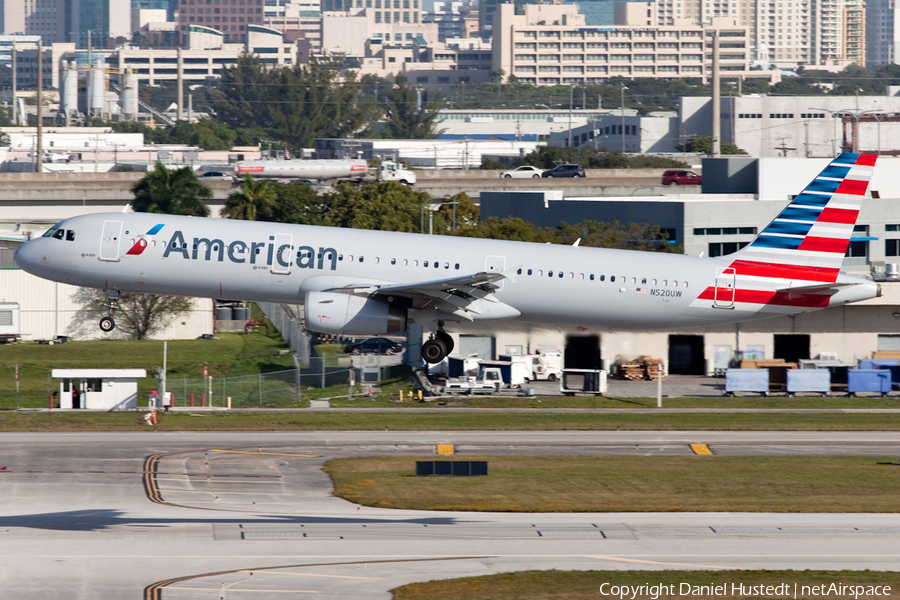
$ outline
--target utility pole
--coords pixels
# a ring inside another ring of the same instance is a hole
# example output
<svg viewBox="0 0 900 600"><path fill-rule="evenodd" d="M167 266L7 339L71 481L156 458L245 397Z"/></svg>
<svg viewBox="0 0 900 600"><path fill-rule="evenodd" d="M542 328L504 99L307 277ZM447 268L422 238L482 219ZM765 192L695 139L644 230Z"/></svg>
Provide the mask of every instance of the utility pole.
<svg viewBox="0 0 900 600"><path fill-rule="evenodd" d="M621 120L622 142L622 150L623 154L626 150L625 141L625 99L624 101L625 96L624 93L627 88L622 82L621 87Z"/></svg>
<svg viewBox="0 0 900 600"><path fill-rule="evenodd" d="M176 120L180 121L184 119L183 88L183 63L182 50L179 46L177 50L177 111Z"/></svg>
<svg viewBox="0 0 900 600"><path fill-rule="evenodd" d="M721 155L721 114L720 105L721 101L720 94L719 59L719 47L718 30L714 29L712 39L712 127L711 156L718 159Z"/></svg>
<svg viewBox="0 0 900 600"><path fill-rule="evenodd" d="M17 77L17 52L16 41L13 39L12 46L12 81L11 85L12 89L12 105L13 109L12 120L13 125L19 125L16 97Z"/></svg>
<svg viewBox="0 0 900 600"><path fill-rule="evenodd" d="M92 47L91 30L87 30L87 60L86 103L85 107L86 109L85 114L89 116L91 115L91 103L93 82L92 69L93 71L92 56Z"/></svg>
<svg viewBox="0 0 900 600"><path fill-rule="evenodd" d="M42 58L43 54L42 40L39 40L37 51L37 92L36 96L37 108L37 124L36 137L37 145L36 152L37 168L34 170L39 173L43 173L43 157L42 134L42 123L43 119L42 104L43 68L43 62Z"/></svg>
<svg viewBox="0 0 900 600"><path fill-rule="evenodd" d="M573 94L574 86L570 86L570 97L568 117L568 146L572 148L572 116Z"/></svg>

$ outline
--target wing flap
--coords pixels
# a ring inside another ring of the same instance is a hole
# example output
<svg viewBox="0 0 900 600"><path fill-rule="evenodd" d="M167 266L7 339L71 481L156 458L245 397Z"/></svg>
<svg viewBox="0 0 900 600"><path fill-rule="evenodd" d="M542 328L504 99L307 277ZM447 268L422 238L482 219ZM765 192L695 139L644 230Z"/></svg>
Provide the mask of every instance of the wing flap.
<svg viewBox="0 0 900 600"><path fill-rule="evenodd" d="M337 288L329 291L367 295L383 296L388 295L405 297L421 303L421 308L436 308L471 322L477 316L484 318L508 318L519 313L516 309L501 302L494 294L499 288L499 282L512 279L507 274L498 272L480 272L461 276L406 284L369 284ZM486 302L492 305L485 316Z"/></svg>

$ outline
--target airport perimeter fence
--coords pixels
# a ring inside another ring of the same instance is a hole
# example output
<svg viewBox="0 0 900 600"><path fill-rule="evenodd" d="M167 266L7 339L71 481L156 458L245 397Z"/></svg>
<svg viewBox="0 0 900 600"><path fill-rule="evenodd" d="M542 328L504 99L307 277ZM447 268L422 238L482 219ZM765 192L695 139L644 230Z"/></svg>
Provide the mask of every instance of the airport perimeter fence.
<svg viewBox="0 0 900 600"><path fill-rule="evenodd" d="M297 306L263 302L257 304L271 324L277 329L291 350L295 353L300 364L304 366L311 365L310 361L312 352L312 336L303 329Z"/></svg>
<svg viewBox="0 0 900 600"><path fill-rule="evenodd" d="M309 368L291 369L253 375L191 379L168 379L166 389L174 395L173 407L208 407L227 408L231 398L231 408L288 407L295 406L303 400L332 395L346 395L351 381L351 368L328 366L335 360L315 357L310 359Z"/></svg>

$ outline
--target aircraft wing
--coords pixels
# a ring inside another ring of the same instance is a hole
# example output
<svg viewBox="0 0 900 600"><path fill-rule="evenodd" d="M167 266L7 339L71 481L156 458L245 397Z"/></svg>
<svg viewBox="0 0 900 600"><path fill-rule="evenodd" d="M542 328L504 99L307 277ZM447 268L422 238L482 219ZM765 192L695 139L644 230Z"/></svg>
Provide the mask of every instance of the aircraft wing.
<svg viewBox="0 0 900 600"><path fill-rule="evenodd" d="M518 315L517 310L499 301L493 293L499 288L498 282L509 278L506 274L498 272L479 272L466 275L443 279L430 280L407 284L366 285L345 287L330 291L339 291L384 296L389 295L405 297L413 301L416 308L437 308L470 321L474 320L472 315L483 315L484 311L478 305L483 301L497 305L489 312L509 317Z"/></svg>

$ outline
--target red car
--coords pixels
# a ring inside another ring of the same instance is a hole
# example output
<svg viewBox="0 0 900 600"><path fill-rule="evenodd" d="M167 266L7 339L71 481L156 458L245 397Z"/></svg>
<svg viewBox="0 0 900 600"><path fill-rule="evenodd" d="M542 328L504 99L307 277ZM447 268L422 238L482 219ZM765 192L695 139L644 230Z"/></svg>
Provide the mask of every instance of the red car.
<svg viewBox="0 0 900 600"><path fill-rule="evenodd" d="M662 179L662 185L700 185L702 182L702 177L692 171L680 170L668 170L664 172Z"/></svg>

